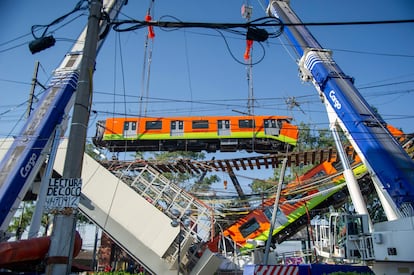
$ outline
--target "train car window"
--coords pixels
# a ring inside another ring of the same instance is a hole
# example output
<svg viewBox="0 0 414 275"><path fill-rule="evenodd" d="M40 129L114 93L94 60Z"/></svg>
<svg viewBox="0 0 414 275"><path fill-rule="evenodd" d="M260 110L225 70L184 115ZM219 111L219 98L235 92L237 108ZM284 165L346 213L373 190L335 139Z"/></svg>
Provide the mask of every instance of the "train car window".
<svg viewBox="0 0 414 275"><path fill-rule="evenodd" d="M265 119L264 122L264 127L267 128L276 128L276 120L274 119Z"/></svg>
<svg viewBox="0 0 414 275"><path fill-rule="evenodd" d="M269 223L272 219L272 217L273 209L270 209L270 207L266 207L268 208L265 208L264 213L267 218L269 221Z"/></svg>
<svg viewBox="0 0 414 275"><path fill-rule="evenodd" d="M125 121L124 123L123 136L127 138L133 137L136 136L137 128L137 122L135 121Z"/></svg>
<svg viewBox="0 0 414 275"><path fill-rule="evenodd" d="M218 129L230 129L230 121L228 120L218 120Z"/></svg>
<svg viewBox="0 0 414 275"><path fill-rule="evenodd" d="M136 130L136 124L137 126L136 122L125 121L124 124L124 131L132 130Z"/></svg>
<svg viewBox="0 0 414 275"><path fill-rule="evenodd" d="M174 130L183 130L183 121L171 121L171 129Z"/></svg>
<svg viewBox="0 0 414 275"><path fill-rule="evenodd" d="M171 127L170 131L170 135L173 136L183 136L184 134L184 121L178 120L174 121L171 121L170 127Z"/></svg>
<svg viewBox="0 0 414 275"><path fill-rule="evenodd" d="M264 122L264 126L265 134L277 136L280 134L280 129L282 125L282 123L280 120L272 119L265 119Z"/></svg>
<svg viewBox="0 0 414 275"><path fill-rule="evenodd" d="M221 136L227 136L231 135L230 125L230 121L228 120L218 120L217 123L217 127L218 135Z"/></svg>
<svg viewBox="0 0 414 275"><path fill-rule="evenodd" d="M269 221L269 223L272 219L273 212L274 208L273 206L270 206L265 208L264 213L266 217ZM284 215L281 211L279 207L277 210L277 214L276 216L280 218L280 217Z"/></svg>
<svg viewBox="0 0 414 275"><path fill-rule="evenodd" d="M192 121L192 128L195 129L208 129L209 127L209 125L208 120L196 120Z"/></svg>
<svg viewBox="0 0 414 275"><path fill-rule="evenodd" d="M311 177L313 178L317 178L322 177L327 175L327 173L323 170L321 171L320 171L313 176Z"/></svg>
<svg viewBox="0 0 414 275"><path fill-rule="evenodd" d="M255 121L252 119L242 119L244 120L239 120L239 128L254 128L255 126Z"/></svg>
<svg viewBox="0 0 414 275"><path fill-rule="evenodd" d="M240 232L244 238L245 238L255 231L261 227L255 218L253 218L251 219L239 227Z"/></svg>
<svg viewBox="0 0 414 275"><path fill-rule="evenodd" d="M162 121L146 121L145 128L147 130L157 130L162 129Z"/></svg>

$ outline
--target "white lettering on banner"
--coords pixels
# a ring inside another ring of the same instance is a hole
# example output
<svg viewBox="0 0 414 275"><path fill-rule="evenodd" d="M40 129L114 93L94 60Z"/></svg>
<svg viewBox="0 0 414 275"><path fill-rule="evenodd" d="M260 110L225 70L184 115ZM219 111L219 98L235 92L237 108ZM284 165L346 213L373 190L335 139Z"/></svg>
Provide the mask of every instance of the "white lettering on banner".
<svg viewBox="0 0 414 275"><path fill-rule="evenodd" d="M34 152L32 155L25 166L21 167L20 172L21 176L24 178L26 178L32 169L35 165L37 160L37 156Z"/></svg>
<svg viewBox="0 0 414 275"><path fill-rule="evenodd" d="M332 89L329 93L329 97L330 97L334 104L334 107L339 110L342 107L341 104L337 98L334 91Z"/></svg>
<svg viewBox="0 0 414 275"><path fill-rule="evenodd" d="M81 191L82 183L82 179L75 178L67 179L60 178L58 179L54 178L49 180L49 185L47 191L47 195L45 203L45 210L49 212L59 210L66 208L77 208L79 203Z"/></svg>

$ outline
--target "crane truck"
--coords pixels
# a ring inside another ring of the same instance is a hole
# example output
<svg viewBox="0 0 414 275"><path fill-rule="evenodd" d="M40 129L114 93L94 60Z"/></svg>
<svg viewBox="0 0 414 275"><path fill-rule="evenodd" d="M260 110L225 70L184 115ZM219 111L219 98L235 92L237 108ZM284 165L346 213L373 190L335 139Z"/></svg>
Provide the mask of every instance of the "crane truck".
<svg viewBox="0 0 414 275"><path fill-rule="evenodd" d="M70 111L74 103L74 94L77 88L80 66L83 55L83 49L87 28L86 26L76 41L59 66L54 72L53 76L36 109L30 116L21 130L18 136L14 139L5 155L0 163L0 241L7 239L6 232L10 222L29 188L36 176L39 172L42 165L46 160L53 142L55 132L60 126L62 135L64 134ZM103 13L106 15L108 20L115 19L126 0L106 0L103 5L104 9ZM108 28L107 20L101 20L99 32L103 35ZM103 36L98 43L97 50L100 49L104 41Z"/></svg>
<svg viewBox="0 0 414 275"><path fill-rule="evenodd" d="M369 171L379 199L386 215L388 221L377 223L372 225L368 216L366 204L362 197L359 187L353 175L346 157L340 154L345 176L352 201L356 211L356 215L332 215L329 226L324 232L328 235L338 231L340 224L347 224L347 230L353 229L354 233L348 233L348 248L342 251L336 250L338 243L327 252L328 256L340 255L345 258L345 250L350 254L357 254L358 247L350 248L351 244L367 245L366 253L359 256L374 260L373 271L377 274L411 274L414 270L414 254L412 253L414 228L414 162L398 142L393 137L387 128L385 122L379 117L354 85L353 78L345 74L332 58L332 52L322 47L290 7L289 0L271 0L267 10L269 16L278 17L285 25L284 34L293 47L298 57L299 74L302 81L308 81L313 84L326 108L332 132L339 152L342 148L338 135L338 126L340 128L356 151ZM365 235L364 242L352 242L353 237Z"/></svg>

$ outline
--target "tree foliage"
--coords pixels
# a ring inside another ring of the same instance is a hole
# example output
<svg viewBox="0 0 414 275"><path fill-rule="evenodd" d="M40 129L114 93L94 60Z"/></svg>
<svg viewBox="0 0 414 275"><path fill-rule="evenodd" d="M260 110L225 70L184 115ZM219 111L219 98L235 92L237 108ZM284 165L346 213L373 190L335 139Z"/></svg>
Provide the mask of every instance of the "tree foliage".
<svg viewBox="0 0 414 275"><path fill-rule="evenodd" d="M264 180L256 179L250 184L250 188L251 188L253 193L263 193L275 186L277 185L277 182L272 180L272 178L267 179L269 180Z"/></svg>
<svg viewBox="0 0 414 275"><path fill-rule="evenodd" d="M16 239L20 239L29 226L35 209L35 203L33 202L28 202L22 201L20 211L18 211L18 214L14 216L8 228L8 232L15 233L15 235ZM44 228L45 233L46 233L49 223L49 216L45 214L46 215L43 215L41 220L41 224Z"/></svg>
<svg viewBox="0 0 414 275"><path fill-rule="evenodd" d="M297 144L296 151L304 151L314 149L318 149L330 147L334 146L334 140L332 136L331 130L327 129L322 129L312 130L309 124L302 122L299 125L299 136Z"/></svg>

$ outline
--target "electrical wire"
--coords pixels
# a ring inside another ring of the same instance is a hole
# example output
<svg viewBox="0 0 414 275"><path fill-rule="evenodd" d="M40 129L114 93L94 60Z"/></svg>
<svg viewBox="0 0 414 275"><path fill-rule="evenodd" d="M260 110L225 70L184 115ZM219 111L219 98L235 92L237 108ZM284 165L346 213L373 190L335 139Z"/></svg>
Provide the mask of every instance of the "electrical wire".
<svg viewBox="0 0 414 275"><path fill-rule="evenodd" d="M228 51L233 59L238 63L244 65L255 65L261 62L265 57L265 51L263 45L259 43L262 49L263 54L258 61L250 63L249 64L239 60L235 56L232 52L229 46L226 38L222 32L223 31L242 36L246 38L249 32L257 33L259 30L265 33L267 37L273 38L281 35L283 31L283 25L279 19L272 17L262 17L246 23L237 23L233 24L229 23L211 23L189 22L183 22L172 16L166 15L161 18L171 18L177 21L153 21L127 20L115 21L111 23L115 31L122 32L132 31L149 26L156 26L163 30L171 31L183 28L204 28L216 30L223 39ZM270 32L261 29L258 27L268 27L270 26L279 28L274 31ZM253 34L253 39L258 36ZM123 26L127 24L127 28ZM243 31L238 29L246 29Z"/></svg>
<svg viewBox="0 0 414 275"><path fill-rule="evenodd" d="M194 28L202 28L226 30L236 34L246 34L235 29L242 28L246 29L248 28L271 27L278 27L278 30L274 32L269 32L269 37L273 38L279 36L283 31L284 26L330 26L353 25L368 25L391 24L414 23L414 19L398 20L363 21L335 22L320 22L282 23L278 18L272 17L262 17L246 23L207 23L203 22L163 21L146 21L130 19L131 20L119 20L111 22L115 31L123 32L135 30L150 26L160 27L165 29ZM124 25L132 25L128 27L121 27ZM171 16L170 16L172 18L176 18Z"/></svg>
<svg viewBox="0 0 414 275"><path fill-rule="evenodd" d="M115 31L122 32L135 30L150 26L158 27L162 29L169 29L192 28L201 28L214 29L225 30L235 34L245 35L247 33L236 29L242 28L241 29L265 27L279 27L279 32L269 33L269 37L275 37L279 36L282 32L283 26L282 22L278 19L273 17L262 17L257 19L250 22L244 23L216 23L194 22L190 22L176 21L153 21L131 20L119 20L111 22ZM128 27L123 27L123 25L131 25ZM176 17L168 16L174 18Z"/></svg>
<svg viewBox="0 0 414 275"><path fill-rule="evenodd" d="M265 56L265 51L264 46L260 42L259 45L261 46L263 53L259 60L254 62L247 62L241 61L237 58L235 56L232 52L230 47L228 43L226 38L221 31L217 30L216 30L221 36L223 39L225 43L227 49L229 53L233 60L234 60L238 63L245 66L249 65L252 66L256 65L260 63L264 60Z"/></svg>
<svg viewBox="0 0 414 275"><path fill-rule="evenodd" d="M84 3L88 3L88 1L86 0L80 0L75 6L72 11L69 12L58 18L54 20L50 23L45 25L33 25L31 28L31 32L34 38L37 39L46 35L49 28L52 26L61 22L66 18L72 14L78 11L84 10L88 9L88 5L83 5ZM36 35L36 32L42 30L40 29L44 29L42 34L39 36Z"/></svg>

